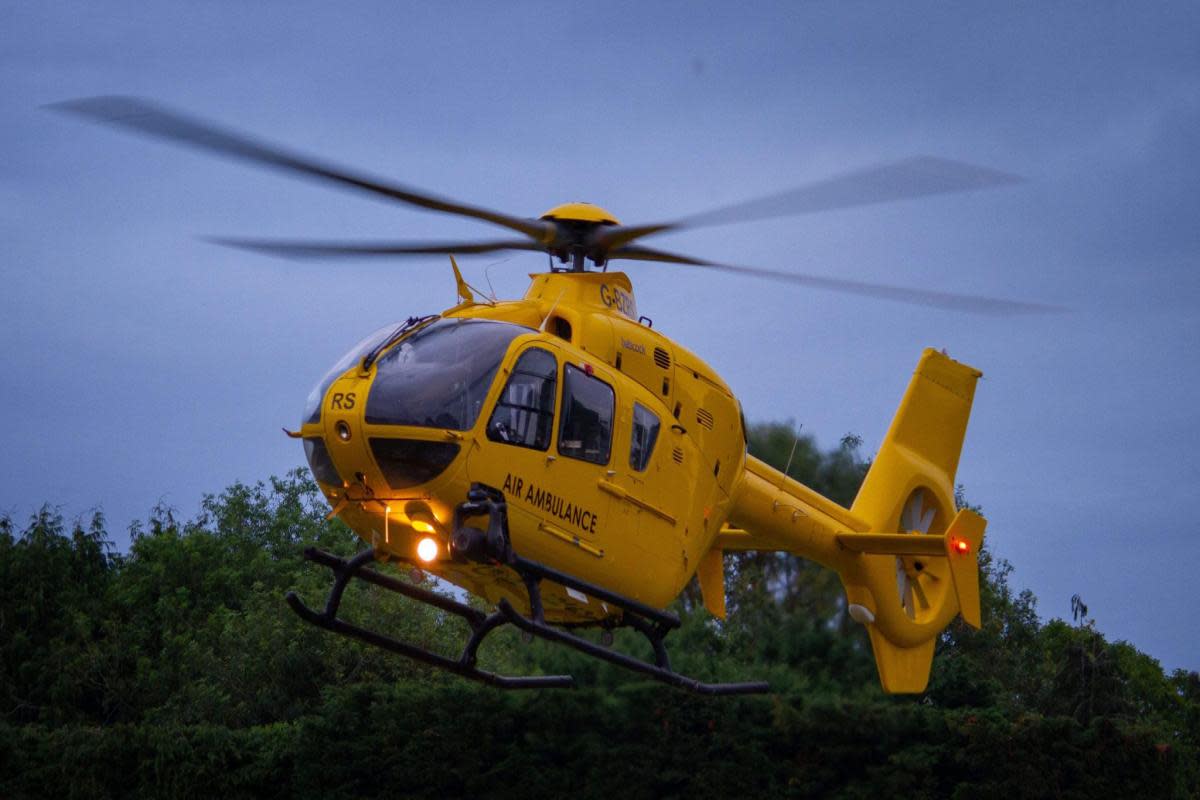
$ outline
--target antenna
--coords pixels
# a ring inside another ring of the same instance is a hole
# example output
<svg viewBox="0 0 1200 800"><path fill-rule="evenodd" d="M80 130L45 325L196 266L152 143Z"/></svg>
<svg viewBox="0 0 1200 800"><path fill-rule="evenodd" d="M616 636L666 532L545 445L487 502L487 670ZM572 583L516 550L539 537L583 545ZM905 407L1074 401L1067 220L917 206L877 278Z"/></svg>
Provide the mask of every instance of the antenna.
<svg viewBox="0 0 1200 800"><path fill-rule="evenodd" d="M782 472L777 491L783 494L783 486L788 477L788 473L800 438L803 427L803 422L795 432L793 444L785 468ZM784 503L777 499L772 503L772 512L781 507L789 508L793 509L792 518L793 522L798 516L806 516L803 510L799 507L788 503Z"/></svg>
<svg viewBox="0 0 1200 800"><path fill-rule="evenodd" d="M512 258L507 258L492 262L485 266L485 279L488 283L491 300L493 304L497 302L497 297L490 279L490 269L495 266L505 263Z"/></svg>
<svg viewBox="0 0 1200 800"><path fill-rule="evenodd" d="M560 291L558 296L548 311L539 328L539 332L545 332L546 326L547 323L565 292L565 286Z"/></svg>
<svg viewBox="0 0 1200 800"><path fill-rule="evenodd" d="M795 454L803 427L803 423L795 431L793 444L783 473L784 480L788 477L788 473ZM779 487L782 491L782 479Z"/></svg>

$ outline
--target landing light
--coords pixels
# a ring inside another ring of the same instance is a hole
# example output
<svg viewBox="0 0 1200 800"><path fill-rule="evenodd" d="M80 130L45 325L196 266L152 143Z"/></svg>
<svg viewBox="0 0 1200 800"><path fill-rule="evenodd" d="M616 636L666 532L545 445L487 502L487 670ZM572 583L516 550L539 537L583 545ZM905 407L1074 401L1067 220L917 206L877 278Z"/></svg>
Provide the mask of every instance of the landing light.
<svg viewBox="0 0 1200 800"><path fill-rule="evenodd" d="M427 537L420 540L417 547L417 553L419 558L425 562L430 562L437 558L439 549L438 543L432 538Z"/></svg>

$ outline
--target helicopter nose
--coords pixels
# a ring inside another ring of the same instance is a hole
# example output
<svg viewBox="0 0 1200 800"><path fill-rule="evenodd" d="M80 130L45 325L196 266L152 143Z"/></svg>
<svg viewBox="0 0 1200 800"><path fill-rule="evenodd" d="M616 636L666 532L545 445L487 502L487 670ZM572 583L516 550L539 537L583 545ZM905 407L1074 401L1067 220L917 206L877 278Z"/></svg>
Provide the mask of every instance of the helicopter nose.
<svg viewBox="0 0 1200 800"><path fill-rule="evenodd" d="M336 489L357 481L363 470L360 437L360 407L364 388L359 377L345 374L348 367L342 360L314 387L307 400L304 412L302 431L306 459L315 479L324 486Z"/></svg>
<svg viewBox="0 0 1200 800"><path fill-rule="evenodd" d="M386 378L395 367L394 358L379 363L374 381L355 374L343 374L318 394L316 422L306 426L304 440L305 454L315 479L330 489L339 490L345 486L358 484L376 491L402 491L428 483L443 474L462 450L458 441L446 441L446 432L435 426L389 424L371 416L372 403L388 400L392 404L411 401L404 389L379 380L379 373Z"/></svg>

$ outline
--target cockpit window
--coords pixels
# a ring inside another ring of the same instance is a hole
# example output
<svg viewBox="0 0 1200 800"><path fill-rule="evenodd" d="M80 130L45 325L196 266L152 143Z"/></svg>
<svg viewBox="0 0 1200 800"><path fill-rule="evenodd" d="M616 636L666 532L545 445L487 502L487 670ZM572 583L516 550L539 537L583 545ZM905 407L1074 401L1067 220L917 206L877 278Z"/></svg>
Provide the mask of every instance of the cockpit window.
<svg viewBox="0 0 1200 800"><path fill-rule="evenodd" d="M367 353L384 342L402 326L398 323L392 323L377 330L363 339L344 355L323 377L310 393L306 401L303 417L303 423L319 423L323 398L334 381Z"/></svg>
<svg viewBox="0 0 1200 800"><path fill-rule="evenodd" d="M429 482L443 473L460 451L460 445L450 442L434 442L404 439L369 438L369 447L389 487L394 490L401 490Z"/></svg>
<svg viewBox="0 0 1200 800"><path fill-rule="evenodd" d="M553 426L557 376L557 359L549 352L540 348L531 348L520 356L498 401L488 424L487 435L491 440L544 451L549 447Z"/></svg>
<svg viewBox="0 0 1200 800"><path fill-rule="evenodd" d="M614 395L612 388L607 384L568 364L564 368L563 408L559 434L558 449L561 455L599 464L607 464L610 456Z"/></svg>
<svg viewBox="0 0 1200 800"><path fill-rule="evenodd" d="M366 404L366 421L370 423L433 427L465 431L474 425L503 356L513 339L530 331L522 326L490 320L445 318L426 326L402 341L376 361L376 374Z"/></svg>

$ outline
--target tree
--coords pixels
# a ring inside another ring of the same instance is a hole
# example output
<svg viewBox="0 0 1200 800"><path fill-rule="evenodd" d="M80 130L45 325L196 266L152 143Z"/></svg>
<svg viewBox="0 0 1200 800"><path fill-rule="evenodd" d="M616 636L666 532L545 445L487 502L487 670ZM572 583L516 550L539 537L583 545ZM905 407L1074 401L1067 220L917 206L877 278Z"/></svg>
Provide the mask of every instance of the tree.
<svg viewBox="0 0 1200 800"><path fill-rule="evenodd" d="M523 796L813 796L1196 796L1200 791L1200 679L1194 671L1164 675L1159 663L1126 642L1108 642L1092 623L1040 622L1032 594L1011 586L1012 566L986 548L980 553L984 627L977 631L955 622L939 641L930 690L922 699L884 697L860 626L845 625L841 589L832 573L786 555L739 558L730 576L737 605L726 624L683 602L684 627L673 637L673 663L687 672L720 680L766 677L775 691L766 697L694 697L560 649L501 635L481 654L495 670L571 671L584 687L571 692L505 693L459 680L302 624L281 601L292 588L314 603L324 596L329 576L301 559L302 548L313 544L346 555L363 545L339 522L326 519L322 496L303 471L207 496L192 520L160 505L137 527L128 553L116 555L98 512L69 523L50 505L20 524L0 515L0 797L104 796L436 796L505 794L517 784ZM752 427L751 448L798 479L849 503L867 467L851 437L825 453L785 424ZM342 608L366 624L447 652L462 633L438 613L366 586L351 586ZM635 636L617 646L645 647Z"/></svg>

